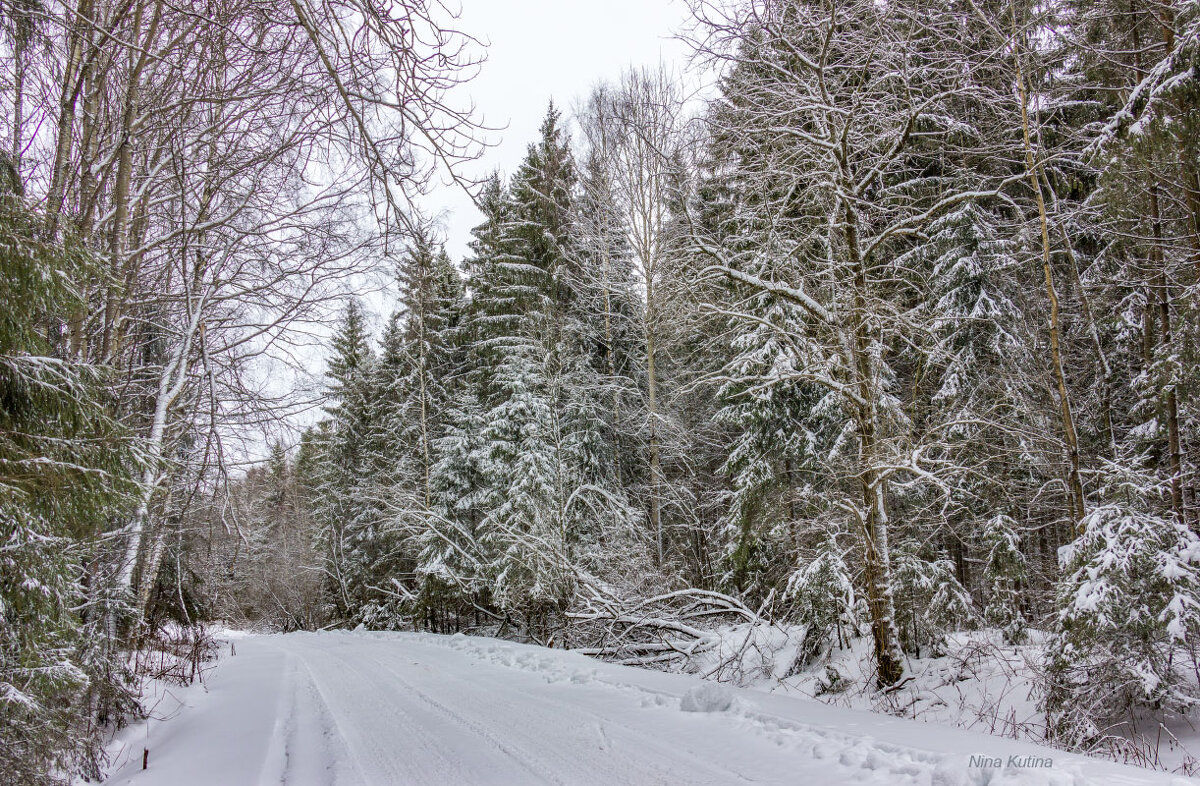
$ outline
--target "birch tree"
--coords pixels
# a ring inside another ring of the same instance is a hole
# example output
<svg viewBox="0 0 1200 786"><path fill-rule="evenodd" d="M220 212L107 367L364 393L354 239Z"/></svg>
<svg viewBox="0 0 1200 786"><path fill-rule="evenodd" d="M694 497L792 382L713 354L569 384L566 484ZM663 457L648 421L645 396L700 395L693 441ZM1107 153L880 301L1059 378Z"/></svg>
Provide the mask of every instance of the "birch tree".
<svg viewBox="0 0 1200 786"><path fill-rule="evenodd" d="M665 541L662 509L666 492L662 453L662 444L666 421L661 376L662 304L672 240L671 203L677 203L680 178L680 149L685 137L682 92L662 66L657 69L629 70L616 86L595 90L582 122L593 154L609 180L613 200L633 266L633 277L640 289L640 319L637 327L642 345L640 376L645 379L646 459L649 471L647 502L650 529L654 536L656 556L660 565L665 561ZM606 302L606 323L611 333L611 302ZM601 259L611 262L615 249L604 249ZM603 242L612 243L612 238L602 237Z"/></svg>

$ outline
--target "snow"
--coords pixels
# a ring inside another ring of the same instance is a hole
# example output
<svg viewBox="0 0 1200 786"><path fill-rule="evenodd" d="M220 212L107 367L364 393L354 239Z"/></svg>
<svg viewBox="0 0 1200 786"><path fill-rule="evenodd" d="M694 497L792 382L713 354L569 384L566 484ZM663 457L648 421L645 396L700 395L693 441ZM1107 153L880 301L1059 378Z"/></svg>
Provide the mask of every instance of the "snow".
<svg viewBox="0 0 1200 786"><path fill-rule="evenodd" d="M680 709L685 712L723 712L730 709L734 701L733 693L728 687L719 683L707 682L690 688L680 700Z"/></svg>
<svg viewBox="0 0 1200 786"><path fill-rule="evenodd" d="M1187 784L1187 780L961 730L941 728L777 694L767 694L701 682L695 677L606 664L579 654L481 638L403 633L339 632L240 637L203 685L172 694L154 713L169 718L128 728L112 743L117 765L106 783L174 786L260 784L555 783L574 784L725 783L916 784L928 786L1139 784ZM148 750L148 769L141 770L143 748Z"/></svg>

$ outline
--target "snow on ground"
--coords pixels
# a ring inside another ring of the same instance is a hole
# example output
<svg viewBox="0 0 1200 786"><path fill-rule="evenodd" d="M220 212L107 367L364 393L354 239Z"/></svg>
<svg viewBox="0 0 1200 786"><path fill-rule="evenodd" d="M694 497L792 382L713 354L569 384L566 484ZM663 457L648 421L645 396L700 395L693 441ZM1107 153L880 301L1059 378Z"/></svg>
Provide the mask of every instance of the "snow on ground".
<svg viewBox="0 0 1200 786"><path fill-rule="evenodd" d="M652 668L691 674L737 686L816 699L824 703L977 731L1038 744L1045 738L1045 713L1039 708L1046 634L1031 629L1029 642L1018 646L1006 644L999 629L982 629L949 634L937 652L923 651L923 657L905 657L907 674L901 684L886 692L874 690L874 666L869 637L850 637L848 644L820 654L801 668L795 663L805 636L805 627L760 622L726 625L707 631L703 645L688 650L688 641L678 641L669 661L651 652ZM1174 773L1200 776L1200 729L1194 716L1146 716L1109 729L1090 753L1098 757ZM645 662L645 658L631 657L626 664Z"/></svg>
<svg viewBox="0 0 1200 786"><path fill-rule="evenodd" d="M784 695L715 685L689 675L662 673L598 662L579 654L489 639L405 633L340 632L246 637L232 642L235 647L201 685L179 692L171 719L127 728L113 744L124 751L107 783L171 786L261 784L729 784L744 783L957 786L1083 786L1087 784L1189 784L1183 779L958 729L950 729ZM149 750L147 770L141 770L143 747Z"/></svg>
<svg viewBox="0 0 1200 786"><path fill-rule="evenodd" d="M993 629L951 634L940 656L907 659L908 678L899 688L884 695L870 689L873 677L869 638L856 638L850 647L837 650L798 674L784 678L777 675L747 683L760 690L815 698L825 703L876 712L1032 742L1040 741L1045 733L1045 716L1039 709L1035 687L1041 682L1039 671L1044 660L1044 634L1032 630L1030 643L1018 646L1004 644L999 631ZM1115 731L1096 755L1130 763L1146 764L1157 760L1157 768L1180 772L1196 771L1200 757L1200 732L1187 718L1171 717L1158 732L1158 720L1151 720L1138 730L1150 738L1139 743ZM1145 747L1157 743L1157 752Z"/></svg>

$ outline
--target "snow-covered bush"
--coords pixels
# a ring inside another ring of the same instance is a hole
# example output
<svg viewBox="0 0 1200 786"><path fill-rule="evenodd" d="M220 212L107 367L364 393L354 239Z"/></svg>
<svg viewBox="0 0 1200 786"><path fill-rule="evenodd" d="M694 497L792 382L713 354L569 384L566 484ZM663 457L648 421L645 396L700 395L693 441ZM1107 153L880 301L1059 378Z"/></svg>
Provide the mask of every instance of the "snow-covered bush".
<svg viewBox="0 0 1200 786"><path fill-rule="evenodd" d="M833 643L844 647L849 637L857 634L860 618L852 576L841 551L833 538L828 538L812 561L796 570L789 578L783 599L791 604L789 617L806 626L807 630L802 656L806 662L810 662Z"/></svg>
<svg viewBox="0 0 1200 786"><path fill-rule="evenodd" d="M892 562L897 620L902 645L905 651L916 656L936 656L943 651L946 632L972 626L977 620L977 613L969 593L955 577L953 564L949 560L939 557L927 560L910 544L901 544L893 551Z"/></svg>
<svg viewBox="0 0 1200 786"><path fill-rule="evenodd" d="M1186 646L1200 635L1200 538L1175 519L1103 506L1087 515L1081 536L1061 553L1064 573L1059 585L1057 626L1047 645L1047 690L1045 702L1050 734L1067 744L1086 744L1124 718L1134 722L1140 710L1183 711L1200 703L1200 689L1195 651Z"/></svg>
<svg viewBox="0 0 1200 786"><path fill-rule="evenodd" d="M999 514L989 522L984 533L984 542L988 554L983 575L988 591L987 601L983 613L985 623L1000 629L1005 641L1010 644L1022 644L1028 639L1027 622L1021 609L1021 599L1020 586L1027 580L1028 570L1027 561L1021 549L1015 521L1006 515Z"/></svg>

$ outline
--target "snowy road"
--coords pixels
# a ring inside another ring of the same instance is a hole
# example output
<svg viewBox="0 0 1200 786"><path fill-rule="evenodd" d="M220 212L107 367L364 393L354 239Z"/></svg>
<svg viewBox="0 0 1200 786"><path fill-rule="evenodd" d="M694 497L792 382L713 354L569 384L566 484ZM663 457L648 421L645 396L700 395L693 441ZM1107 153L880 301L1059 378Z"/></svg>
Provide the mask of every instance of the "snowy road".
<svg viewBox="0 0 1200 786"><path fill-rule="evenodd" d="M1188 781L963 731L836 708L777 694L732 690L732 706L720 711L684 711L711 682L600 663L579 655L485 639L408 634L323 633L243 637L207 679L207 689L189 689L169 718L123 732L121 762L107 783L171 786L265 784L732 784L744 783L963 786L979 784L1184 784ZM1053 759L1053 766L1019 767L1010 755ZM999 768L971 767L971 755L1001 758ZM143 748L149 749L149 768L141 770Z"/></svg>

